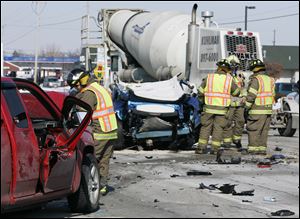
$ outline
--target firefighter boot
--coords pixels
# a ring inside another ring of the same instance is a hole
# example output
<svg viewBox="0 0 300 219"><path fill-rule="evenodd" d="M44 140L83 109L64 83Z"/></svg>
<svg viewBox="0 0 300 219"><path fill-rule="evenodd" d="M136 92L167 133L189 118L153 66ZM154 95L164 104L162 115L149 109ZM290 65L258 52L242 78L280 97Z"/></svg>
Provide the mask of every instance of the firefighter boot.
<svg viewBox="0 0 300 219"><path fill-rule="evenodd" d="M239 140L235 141L232 142L236 145L237 150L238 149L241 149L242 147L241 141Z"/></svg>

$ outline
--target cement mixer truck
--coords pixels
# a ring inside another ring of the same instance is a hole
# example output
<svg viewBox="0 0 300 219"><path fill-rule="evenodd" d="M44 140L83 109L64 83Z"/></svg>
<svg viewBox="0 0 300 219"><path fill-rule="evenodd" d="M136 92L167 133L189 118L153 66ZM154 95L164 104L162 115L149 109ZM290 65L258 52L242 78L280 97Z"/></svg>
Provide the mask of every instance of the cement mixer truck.
<svg viewBox="0 0 300 219"><path fill-rule="evenodd" d="M120 142L118 148L125 147L127 141L129 146L135 144L153 146L155 142L167 141L172 145L176 147L181 144L180 139L191 139L183 145L191 145L198 139L200 119L199 112L201 107L196 100L196 89L207 74L215 71L217 61L234 53L241 60L241 69L247 77L247 68L249 60L256 58L262 59L262 50L258 33L250 31L241 31L241 29L229 29L219 28L218 24L212 20L213 12L203 11L201 17L197 17L197 4L194 4L191 15L173 11L157 12L151 12L140 9L102 9L98 15L98 21L103 25L103 38L107 53L110 57L111 63L111 74L106 74L106 85L109 84L113 92L113 98L118 117L121 132L119 136Z"/></svg>

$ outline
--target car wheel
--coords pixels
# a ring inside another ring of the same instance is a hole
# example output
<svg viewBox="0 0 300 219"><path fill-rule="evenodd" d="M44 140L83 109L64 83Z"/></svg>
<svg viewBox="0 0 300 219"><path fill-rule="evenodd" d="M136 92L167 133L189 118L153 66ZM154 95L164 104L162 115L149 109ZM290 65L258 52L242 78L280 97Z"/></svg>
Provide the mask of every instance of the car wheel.
<svg viewBox="0 0 300 219"><path fill-rule="evenodd" d="M296 129L293 129L292 126L292 115L290 113L286 113L284 117L284 121L286 124L286 128L278 128L278 131L280 135L286 137L290 137L294 136L294 135L296 131ZM290 109L288 105L286 103L283 108L284 110L289 111Z"/></svg>
<svg viewBox="0 0 300 219"><path fill-rule="evenodd" d="M121 120L117 119L118 131L118 138L115 143L114 146L114 150L121 150L125 148L125 138L123 132L123 124Z"/></svg>
<svg viewBox="0 0 300 219"><path fill-rule="evenodd" d="M77 192L69 196L68 199L69 206L72 212L77 212L88 213L96 211L99 207L100 189L100 176L97 164L96 158L91 154L87 154L84 158L82 163L82 167L81 180L79 188Z"/></svg>

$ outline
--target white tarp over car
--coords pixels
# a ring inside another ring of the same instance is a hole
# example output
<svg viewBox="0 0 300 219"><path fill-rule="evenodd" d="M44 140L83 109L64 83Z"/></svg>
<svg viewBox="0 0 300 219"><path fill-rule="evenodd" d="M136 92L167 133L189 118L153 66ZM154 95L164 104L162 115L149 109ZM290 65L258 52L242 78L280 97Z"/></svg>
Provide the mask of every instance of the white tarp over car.
<svg viewBox="0 0 300 219"><path fill-rule="evenodd" d="M156 100L163 101L176 101L182 97L185 93L183 89L181 87L177 78L177 76L174 76L174 77L168 80L156 82L139 83L139 84L133 83L135 84L123 84L123 86L127 87L127 88L132 90L136 96L143 98Z"/></svg>

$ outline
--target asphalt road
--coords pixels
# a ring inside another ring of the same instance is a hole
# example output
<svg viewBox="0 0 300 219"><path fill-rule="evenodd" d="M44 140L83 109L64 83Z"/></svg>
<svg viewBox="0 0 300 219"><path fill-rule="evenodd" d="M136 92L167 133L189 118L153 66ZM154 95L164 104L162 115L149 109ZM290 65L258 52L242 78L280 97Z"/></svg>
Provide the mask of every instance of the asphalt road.
<svg viewBox="0 0 300 219"><path fill-rule="evenodd" d="M111 162L111 171L110 183L116 190L101 198L100 203L100 209L96 212L86 215L70 213L66 200L53 201L49 203L41 210L18 212L7 216L24 218L33 217L132 217L138 218L143 217L180 217L184 218L189 217L248 217L272 217L271 212L286 209L296 214L288 217L299 218L299 135L297 131L296 136L287 138L278 136L276 131L269 131L268 154L283 154L286 158L268 168L258 168L257 162L266 156L242 156L242 164L217 164L213 155L197 155L192 151L184 151L174 152L167 150L140 151L130 150L116 151ZM253 196L237 196L230 194L225 194L218 190L199 189L200 182L205 185L216 184L218 188L224 184L236 184L235 189L238 192L254 189ZM205 175L191 176L186 173L191 170L209 172L213 175ZM244 133L243 144L247 143L247 135ZM275 151L276 146L283 148L281 152ZM273 198L274 202L264 200L264 198Z"/></svg>

